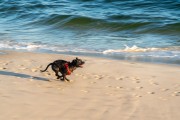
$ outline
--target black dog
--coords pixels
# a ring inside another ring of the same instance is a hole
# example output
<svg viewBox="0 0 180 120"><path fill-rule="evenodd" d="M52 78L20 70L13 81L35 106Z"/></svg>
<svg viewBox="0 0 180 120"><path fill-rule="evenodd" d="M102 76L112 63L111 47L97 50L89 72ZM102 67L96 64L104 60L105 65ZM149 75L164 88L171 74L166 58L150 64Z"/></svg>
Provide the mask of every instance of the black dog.
<svg viewBox="0 0 180 120"><path fill-rule="evenodd" d="M81 67L82 67L82 66L85 62L80 59L76 58L77 59L72 60L72 62L70 62L63 60L57 60L52 63L51 63L47 66L45 70L41 70L41 72L45 72L51 64L52 69L55 73L55 74L57 77L58 80L59 78L64 81L66 79L68 81L70 80L66 78L66 75L70 75L76 68ZM59 76L58 72L59 74L59 72L63 75Z"/></svg>

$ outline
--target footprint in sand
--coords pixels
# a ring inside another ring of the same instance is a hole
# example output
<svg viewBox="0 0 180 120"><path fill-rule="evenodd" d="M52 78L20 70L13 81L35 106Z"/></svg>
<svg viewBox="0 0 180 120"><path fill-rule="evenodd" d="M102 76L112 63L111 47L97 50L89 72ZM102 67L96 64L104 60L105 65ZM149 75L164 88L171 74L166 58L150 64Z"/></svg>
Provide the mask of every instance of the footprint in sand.
<svg viewBox="0 0 180 120"><path fill-rule="evenodd" d="M118 86L116 86L114 87L110 85L104 87L109 88L113 88L118 89L122 89L124 87Z"/></svg>
<svg viewBox="0 0 180 120"><path fill-rule="evenodd" d="M83 77L85 75L79 74L75 74L75 76L78 76Z"/></svg>
<svg viewBox="0 0 180 120"><path fill-rule="evenodd" d="M40 69L40 68L44 68L43 67L41 64L40 66L36 67Z"/></svg>
<svg viewBox="0 0 180 120"><path fill-rule="evenodd" d="M140 83L140 81L133 81L133 83Z"/></svg>
<svg viewBox="0 0 180 120"><path fill-rule="evenodd" d="M135 88L137 89L143 89L143 87L142 86L138 86L138 87Z"/></svg>
<svg viewBox="0 0 180 120"><path fill-rule="evenodd" d="M37 72L39 70L35 68L34 68L30 70L33 72Z"/></svg>
<svg viewBox="0 0 180 120"><path fill-rule="evenodd" d="M96 78L95 79L99 80L104 78L102 77L98 77Z"/></svg>
<svg viewBox="0 0 180 120"><path fill-rule="evenodd" d="M149 94L155 94L155 92L146 92Z"/></svg>
<svg viewBox="0 0 180 120"><path fill-rule="evenodd" d="M89 83L93 84L97 84L96 83L95 81L93 81Z"/></svg>
<svg viewBox="0 0 180 120"><path fill-rule="evenodd" d="M119 77L121 78L116 78L116 80L123 81L124 79L124 77Z"/></svg>
<svg viewBox="0 0 180 120"><path fill-rule="evenodd" d="M165 88L161 89L161 91L169 91L169 89L168 88Z"/></svg>
<svg viewBox="0 0 180 120"><path fill-rule="evenodd" d="M18 65L18 67L23 67L25 65L20 64L22 65Z"/></svg>
<svg viewBox="0 0 180 120"><path fill-rule="evenodd" d="M45 73L46 76L50 76L52 74L48 72Z"/></svg>
<svg viewBox="0 0 180 120"><path fill-rule="evenodd" d="M81 92L85 93L89 93L88 92L87 90L81 90Z"/></svg>
<svg viewBox="0 0 180 120"><path fill-rule="evenodd" d="M155 82L151 84L155 85L159 85L159 83Z"/></svg>
<svg viewBox="0 0 180 120"><path fill-rule="evenodd" d="M75 76L79 76L84 79L85 79L89 78L85 75L81 74L75 74Z"/></svg>
<svg viewBox="0 0 180 120"><path fill-rule="evenodd" d="M110 88L113 86L110 85L108 85L104 87Z"/></svg>
<svg viewBox="0 0 180 120"><path fill-rule="evenodd" d="M131 79L133 82L134 83L140 83L140 78L136 77L132 77Z"/></svg>
<svg viewBox="0 0 180 120"><path fill-rule="evenodd" d="M138 94L134 94L132 95L138 98L142 97L143 96Z"/></svg>
<svg viewBox="0 0 180 120"><path fill-rule="evenodd" d="M13 61L8 61L6 62L2 62L4 66L5 64L5 66L11 64L9 63L13 63Z"/></svg>
<svg viewBox="0 0 180 120"><path fill-rule="evenodd" d="M140 78L138 77L135 77L131 79L135 80L140 80Z"/></svg>
<svg viewBox="0 0 180 120"><path fill-rule="evenodd" d="M3 65L5 66L9 64L10 63L4 63Z"/></svg>
<svg viewBox="0 0 180 120"><path fill-rule="evenodd" d="M158 85L160 84L151 80L149 80L149 83L152 85Z"/></svg>
<svg viewBox="0 0 180 120"><path fill-rule="evenodd" d="M172 95L173 96L180 96L180 92L179 91L175 91Z"/></svg>
<svg viewBox="0 0 180 120"><path fill-rule="evenodd" d="M116 86L116 89L122 89L124 87L118 86Z"/></svg>
<svg viewBox="0 0 180 120"><path fill-rule="evenodd" d="M94 75L95 79L98 80L105 78L101 75Z"/></svg>

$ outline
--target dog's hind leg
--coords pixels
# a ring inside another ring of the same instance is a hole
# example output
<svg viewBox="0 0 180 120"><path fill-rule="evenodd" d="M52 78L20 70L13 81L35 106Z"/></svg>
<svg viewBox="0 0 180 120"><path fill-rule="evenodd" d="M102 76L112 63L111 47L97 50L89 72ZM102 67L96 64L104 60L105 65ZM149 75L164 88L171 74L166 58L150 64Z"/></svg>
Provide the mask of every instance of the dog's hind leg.
<svg viewBox="0 0 180 120"><path fill-rule="evenodd" d="M65 75L63 73L62 76L61 80L64 81L65 79Z"/></svg>
<svg viewBox="0 0 180 120"><path fill-rule="evenodd" d="M58 74L57 79L64 80L62 74L60 77Z"/></svg>
<svg viewBox="0 0 180 120"><path fill-rule="evenodd" d="M56 66L52 66L52 70L55 72L55 76L57 76L57 79L61 79L59 78L63 77L58 74L58 70L54 67Z"/></svg>
<svg viewBox="0 0 180 120"><path fill-rule="evenodd" d="M53 71L55 72L55 76L57 76L57 79L61 79L63 76L62 74L61 77L58 73L58 71Z"/></svg>

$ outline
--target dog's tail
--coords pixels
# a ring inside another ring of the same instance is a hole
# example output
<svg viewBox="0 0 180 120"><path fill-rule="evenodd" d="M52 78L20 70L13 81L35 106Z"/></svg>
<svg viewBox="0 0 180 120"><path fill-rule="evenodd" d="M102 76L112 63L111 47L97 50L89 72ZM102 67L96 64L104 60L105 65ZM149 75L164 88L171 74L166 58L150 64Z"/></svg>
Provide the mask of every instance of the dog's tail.
<svg viewBox="0 0 180 120"><path fill-rule="evenodd" d="M48 64L45 70L40 70L41 72L45 72L48 68L48 67L54 63L50 63L49 65Z"/></svg>

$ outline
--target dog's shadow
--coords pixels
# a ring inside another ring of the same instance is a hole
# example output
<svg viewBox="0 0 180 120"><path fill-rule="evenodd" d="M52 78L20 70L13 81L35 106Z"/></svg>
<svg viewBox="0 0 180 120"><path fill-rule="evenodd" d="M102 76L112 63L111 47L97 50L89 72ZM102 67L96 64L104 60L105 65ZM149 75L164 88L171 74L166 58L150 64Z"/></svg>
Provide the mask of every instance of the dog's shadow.
<svg viewBox="0 0 180 120"><path fill-rule="evenodd" d="M8 71L1 71L0 69L0 75L13 76L23 78L27 78L35 80L50 81L46 78L38 77L25 74L21 73L12 72Z"/></svg>

